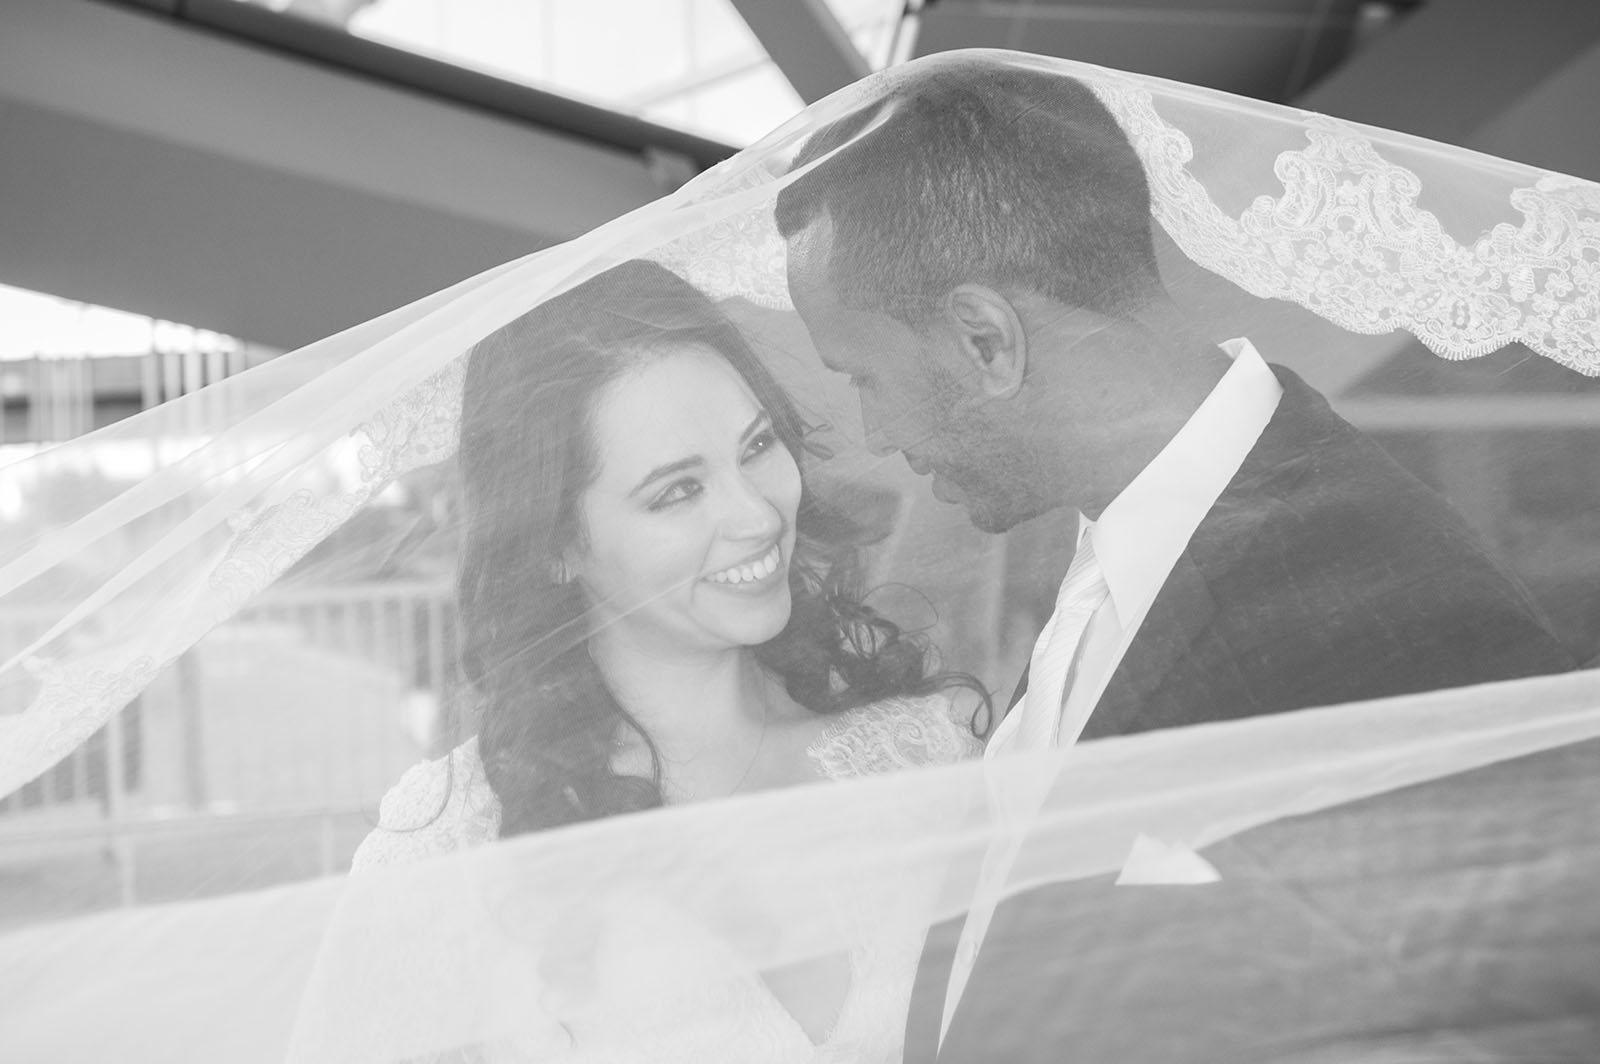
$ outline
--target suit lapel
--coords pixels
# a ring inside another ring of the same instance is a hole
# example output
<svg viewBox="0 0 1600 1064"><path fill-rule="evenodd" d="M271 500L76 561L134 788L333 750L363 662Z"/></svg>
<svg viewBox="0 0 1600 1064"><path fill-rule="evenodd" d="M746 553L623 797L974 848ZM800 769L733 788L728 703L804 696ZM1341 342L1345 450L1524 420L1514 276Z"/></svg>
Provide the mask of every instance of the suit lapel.
<svg viewBox="0 0 1600 1064"><path fill-rule="evenodd" d="M1025 696L1028 686L1031 662L1024 665L1023 671L1006 707L1007 714L1017 706Z"/></svg>
<svg viewBox="0 0 1600 1064"><path fill-rule="evenodd" d="M1161 687L1171 669L1183 662L1185 649L1203 632L1218 607L1190 550L1185 549L1162 588L1099 699L1082 737L1122 733L1115 723L1123 720ZM1026 666L1006 708L1009 714L1021 702L1028 688L1029 670ZM1195 538L1200 539L1205 527L1203 523Z"/></svg>
<svg viewBox="0 0 1600 1064"><path fill-rule="evenodd" d="M1231 597L1223 590L1259 550L1280 499L1294 490L1311 468L1314 455L1338 437L1343 426L1321 398L1290 371L1273 366L1284 390L1275 414L1231 481L1202 521L1151 606L1095 708L1082 738L1129 733L1158 693L1181 680L1183 672L1219 664L1196 660L1193 650Z"/></svg>
<svg viewBox="0 0 1600 1064"><path fill-rule="evenodd" d="M945 999L950 980L955 952L965 920L959 917L934 926L930 931L924 946L915 979L907 1020L904 1057L905 1064L931 1064L937 1059Z"/></svg>
<svg viewBox="0 0 1600 1064"><path fill-rule="evenodd" d="M1086 725L1081 738L1123 734L1153 696L1166 685L1173 671L1191 663L1189 649L1205 630L1216 614L1217 604L1200 569L1187 549L1177 562L1128 647Z"/></svg>

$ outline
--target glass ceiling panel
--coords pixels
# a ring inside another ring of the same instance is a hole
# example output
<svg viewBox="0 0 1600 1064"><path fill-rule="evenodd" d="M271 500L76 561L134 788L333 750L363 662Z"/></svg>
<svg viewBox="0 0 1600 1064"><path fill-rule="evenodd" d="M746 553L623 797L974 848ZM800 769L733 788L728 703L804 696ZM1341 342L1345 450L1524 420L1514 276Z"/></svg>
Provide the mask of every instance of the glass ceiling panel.
<svg viewBox="0 0 1600 1064"><path fill-rule="evenodd" d="M255 5L337 26L359 37L736 145L746 146L799 110L802 102L728 0L240 0ZM902 7L900 0L825 0L828 6L872 67L882 66Z"/></svg>

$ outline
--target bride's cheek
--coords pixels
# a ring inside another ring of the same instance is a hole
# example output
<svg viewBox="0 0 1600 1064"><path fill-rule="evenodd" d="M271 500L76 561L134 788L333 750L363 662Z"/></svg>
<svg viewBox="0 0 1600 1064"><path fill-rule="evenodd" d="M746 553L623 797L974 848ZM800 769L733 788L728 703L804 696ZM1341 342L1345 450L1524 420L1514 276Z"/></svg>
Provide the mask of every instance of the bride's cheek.
<svg viewBox="0 0 1600 1064"><path fill-rule="evenodd" d="M772 496L784 518L787 527L792 528L797 512L803 490L803 480L799 467L789 455L785 454L785 459L779 472Z"/></svg>

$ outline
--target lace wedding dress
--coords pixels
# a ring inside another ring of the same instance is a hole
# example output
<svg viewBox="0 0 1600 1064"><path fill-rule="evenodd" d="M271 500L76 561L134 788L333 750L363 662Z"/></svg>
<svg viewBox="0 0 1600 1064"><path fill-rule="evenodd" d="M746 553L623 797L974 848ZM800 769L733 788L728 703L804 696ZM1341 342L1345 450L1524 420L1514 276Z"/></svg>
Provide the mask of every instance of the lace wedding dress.
<svg viewBox="0 0 1600 1064"><path fill-rule="evenodd" d="M648 897L609 907L595 966L594 991L585 1002L562 1002L561 1023L566 1044L473 1046L445 1060L500 1062L554 1058L593 1061L697 1062L713 1059L765 1064L813 1062L889 1062L901 1060L907 1007L928 921L916 899L879 892L818 902L842 904L859 933L849 956L850 985L838 1015L820 1044L814 1041L761 979L740 963L732 946L687 915ZM487 782L474 737L444 757L413 766L381 801L380 824L354 854L353 873L431 858L498 838L501 806ZM805 750L823 780L845 780L978 757L982 746L945 694L880 701L842 714ZM873 824L864 821L851 828L870 834ZM648 943L648 951L629 949L630 943Z"/></svg>

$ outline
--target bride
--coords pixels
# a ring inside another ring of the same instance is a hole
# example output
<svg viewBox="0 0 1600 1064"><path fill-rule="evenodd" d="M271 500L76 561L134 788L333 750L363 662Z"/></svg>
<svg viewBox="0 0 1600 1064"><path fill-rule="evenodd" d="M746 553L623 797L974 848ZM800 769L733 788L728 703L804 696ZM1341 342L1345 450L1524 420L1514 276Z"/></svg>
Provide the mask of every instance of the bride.
<svg viewBox="0 0 1600 1064"><path fill-rule="evenodd" d="M807 428L789 397L711 300L659 264L631 260L522 316L480 343L470 356L464 388L459 466L464 486L465 520L458 584L463 671L478 702L478 732L444 759L417 765L384 797L378 826L357 850L354 871L411 861L495 839L648 808L977 756L986 704L964 711L951 691L978 686L965 676L931 671L927 647L862 601L859 549L869 531L818 501L801 474ZM797 1046L847 1043L853 1059L894 1059L921 937L907 934L891 963L864 968L860 958L837 958L796 969L768 988L781 1006L727 1017L739 1025L770 1024ZM849 1006L869 991L878 998L870 1013ZM886 990L901 1007L882 1008Z"/></svg>

